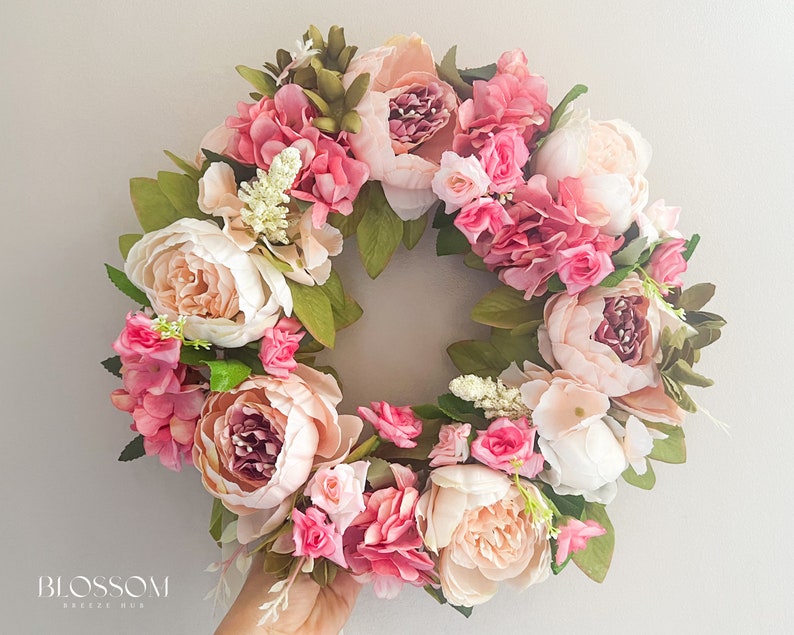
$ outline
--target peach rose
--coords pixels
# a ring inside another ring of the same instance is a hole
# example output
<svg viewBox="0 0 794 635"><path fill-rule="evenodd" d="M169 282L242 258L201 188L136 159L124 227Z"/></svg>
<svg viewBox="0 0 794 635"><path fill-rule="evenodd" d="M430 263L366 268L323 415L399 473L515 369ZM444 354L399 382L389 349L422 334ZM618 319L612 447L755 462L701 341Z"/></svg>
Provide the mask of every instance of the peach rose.
<svg viewBox="0 0 794 635"><path fill-rule="evenodd" d="M205 339L218 346L238 347L262 337L267 328L274 325L280 312L291 313L292 299L284 278L264 257L246 253L213 222L183 218L162 229L147 234L131 248L125 266L125 273L134 285L145 292L155 312L175 321L180 316L186 316L185 336L190 339Z"/></svg>
<svg viewBox="0 0 794 635"><path fill-rule="evenodd" d="M444 596L455 606L473 606L489 600L496 592L500 581L507 581L519 591L544 580L550 573L551 550L546 525L526 512L524 501L518 489L504 474L480 465L443 466L430 473L431 486L421 497L416 512L419 529L427 548L439 556L438 571ZM541 509L546 506L538 490L527 481L523 485Z"/></svg>
<svg viewBox="0 0 794 635"><path fill-rule="evenodd" d="M238 541L247 543L279 525L290 512L292 495L303 487L313 469L337 464L345 457L364 425L357 416L337 414L336 407L343 396L334 378L303 365L284 379L270 376L252 376L233 391L210 393L197 426L192 460L202 474L203 485L212 495L218 497L228 509L238 514Z"/></svg>
<svg viewBox="0 0 794 635"><path fill-rule="evenodd" d="M458 100L451 86L439 79L430 47L416 34L409 37L399 36L391 39L385 46L373 50L352 61L343 80L346 87L360 74L367 72L371 75L370 89L356 108L362 120L361 133L348 136L351 150L356 158L370 165L370 179L381 181L386 198L399 217L404 220L417 219L437 200L430 184L437 171L443 150L450 147L455 125Z"/></svg>

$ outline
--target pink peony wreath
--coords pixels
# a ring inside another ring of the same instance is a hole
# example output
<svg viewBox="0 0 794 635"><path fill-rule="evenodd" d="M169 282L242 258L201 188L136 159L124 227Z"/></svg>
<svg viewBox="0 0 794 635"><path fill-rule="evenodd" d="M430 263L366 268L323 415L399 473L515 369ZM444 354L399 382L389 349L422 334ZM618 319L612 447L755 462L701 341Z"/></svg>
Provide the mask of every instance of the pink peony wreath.
<svg viewBox="0 0 794 635"><path fill-rule="evenodd" d="M131 414L136 435L119 457L122 462L153 454L171 471L193 464L213 499L209 532L222 550L216 599L231 600L230 571L248 572L248 579L217 633L337 633L347 620L361 585L371 582L378 597L393 598L406 584L424 588L432 597L466 615L495 595L502 581L522 590L562 571L571 560L593 580L603 581L611 559L615 532L604 507L616 496L619 481L648 490L655 484L653 461L684 462L684 416L699 409L687 389L712 383L693 369L703 348L718 339L723 318L702 310L715 291L710 283L683 288L681 277L699 240L676 229L680 209L649 198L650 144L623 120L598 121L572 104L587 88L576 85L555 109L548 103L546 83L518 48L479 68L458 70L453 49L437 64L428 45L417 35L396 37L363 55L333 26L326 37L311 26L296 52L281 51L262 69L236 68L256 91L202 141L195 161L168 155L180 170L131 180L131 200L143 232L119 237L124 268L106 267L111 281L141 308L130 312L105 367L123 381L111 397L115 407ZM354 234L366 273L377 278L401 243L411 250L430 223L435 230L438 256L459 255L467 266L496 273L497 285L473 306L471 318L492 328L489 339L452 342L447 351L460 373L434 404L397 405L375 400L351 413L337 412L343 394L334 369L317 365L316 353L334 346L335 334L363 316L331 263Z"/></svg>

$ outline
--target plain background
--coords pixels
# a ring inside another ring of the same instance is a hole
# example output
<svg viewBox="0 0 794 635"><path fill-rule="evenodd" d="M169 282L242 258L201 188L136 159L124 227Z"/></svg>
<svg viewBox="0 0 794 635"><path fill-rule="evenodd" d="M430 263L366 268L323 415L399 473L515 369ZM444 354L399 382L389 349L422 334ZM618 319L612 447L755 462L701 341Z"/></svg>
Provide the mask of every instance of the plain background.
<svg viewBox="0 0 794 635"><path fill-rule="evenodd" d="M131 306L105 279L102 262L120 265L115 236L137 229L128 199L127 179L170 167L161 149L191 157L205 131L222 121L249 89L233 70L236 63L257 66L294 42L309 24L345 26L348 40L366 51L398 32L421 32L439 57L455 43L463 66L491 63L503 49L524 48L533 70L546 76L554 104L578 81L591 87L585 102L597 119L628 119L651 141L655 155L648 174L652 197L683 205L682 229L704 236L686 281L714 281L719 293L710 308L729 319L723 340L707 351L700 369L717 379L715 388L696 392L696 400L732 427L729 437L701 415L687 421L689 460L685 466L657 465L658 486L651 493L624 486L610 510L618 536L612 569L603 586L591 582L574 568L518 596L506 589L467 620L412 588L391 602L363 592L346 635L453 632L778 633L793 631L792 453L794 442L791 358L792 271L788 254L794 229L793 14L788 1L704 2L422 1L222 2L203 0L4 1L0 10L0 176L2 287L2 552L0 599L3 633L211 633L217 619L202 598L215 579L203 569L219 555L206 530L211 502L192 467L173 475L151 459L120 465L115 459L130 437L127 415L112 410L107 395L119 384L99 366ZM466 317L473 303L493 282L453 259L434 259L432 240L425 240L410 257L402 251L376 285L366 280L351 248L339 263L349 289L364 304L366 318L342 337L333 361L347 380L347 408L371 400L422 401L442 392L453 371L442 351L448 343L478 334ZM36 597L41 576L170 576L170 596L137 609L63 609L59 602Z"/></svg>

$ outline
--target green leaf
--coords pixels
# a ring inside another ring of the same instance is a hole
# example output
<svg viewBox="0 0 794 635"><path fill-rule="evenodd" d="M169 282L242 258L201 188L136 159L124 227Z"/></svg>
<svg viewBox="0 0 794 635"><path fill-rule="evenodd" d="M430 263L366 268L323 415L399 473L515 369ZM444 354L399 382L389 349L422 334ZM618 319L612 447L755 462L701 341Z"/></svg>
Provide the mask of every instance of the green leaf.
<svg viewBox="0 0 794 635"><path fill-rule="evenodd" d="M490 342L507 362L516 362L520 368L525 360L544 367L545 363L538 350L537 327L536 325L534 331L524 334L513 335L513 331L493 328L491 335ZM521 326L533 324L539 325L541 322L528 322Z"/></svg>
<svg viewBox="0 0 794 635"><path fill-rule="evenodd" d="M458 254L463 254L471 250L471 246L467 238L455 227L451 225L441 228L437 234L436 245L436 254L439 256Z"/></svg>
<svg viewBox="0 0 794 635"><path fill-rule="evenodd" d="M173 163L196 181L198 181L202 174L200 170L192 164L169 151L165 150L164 152Z"/></svg>
<svg viewBox="0 0 794 635"><path fill-rule="evenodd" d="M120 378L122 377L121 370L122 364L119 356L117 355L108 358L102 361L101 364L108 372Z"/></svg>
<svg viewBox="0 0 794 635"><path fill-rule="evenodd" d="M549 133L555 129L564 113L568 105L580 96L586 93L588 90L587 86L580 84L575 84L568 92L557 107L553 110L550 120Z"/></svg>
<svg viewBox="0 0 794 635"><path fill-rule="evenodd" d="M339 230L345 239L356 233L359 225L367 210L369 205L369 190L370 186L367 182L360 190L353 204L353 210L351 214L346 216L341 214L329 214L327 222Z"/></svg>
<svg viewBox="0 0 794 635"><path fill-rule="evenodd" d="M119 248L122 258L126 261L130 250L135 243L142 238L142 234L125 234L118 237Z"/></svg>
<svg viewBox="0 0 794 635"><path fill-rule="evenodd" d="M688 311L697 311L703 308L713 296L716 290L715 285L710 283L702 283L691 286L683 291L676 305Z"/></svg>
<svg viewBox="0 0 794 635"><path fill-rule="evenodd" d="M436 67L439 78L445 81L453 87L462 100L472 97L473 93L472 87L463 80L457 68L456 57L457 46L452 46L445 55L440 63Z"/></svg>
<svg viewBox="0 0 794 635"><path fill-rule="evenodd" d="M136 287L128 278L124 272L109 265L105 264L108 277L119 290L141 306L149 307L150 303L145 293Z"/></svg>
<svg viewBox="0 0 794 635"><path fill-rule="evenodd" d="M461 614L468 619L472 615L473 607L462 606L458 606L451 603L449 603L449 606L457 611Z"/></svg>
<svg viewBox="0 0 794 635"><path fill-rule="evenodd" d="M555 273L547 282L547 288L550 293L559 293L563 292L567 290L567 286L559 279L559 274Z"/></svg>
<svg viewBox="0 0 794 635"><path fill-rule="evenodd" d="M180 352L180 362L187 365L194 366L199 366L206 365L206 360L213 360L217 357L212 350L198 349L188 346L182 346Z"/></svg>
<svg viewBox="0 0 794 635"><path fill-rule="evenodd" d="M357 321L363 314L363 310L353 298L345 293L341 279L336 271L332 270L327 282L319 287L327 296L331 304L334 320L334 326L337 331L342 329Z"/></svg>
<svg viewBox="0 0 794 635"><path fill-rule="evenodd" d="M476 408L473 403L464 400L451 393L446 393L438 398L439 407L442 412L455 421L466 422L471 423L476 426L481 426L484 422L484 414L483 410Z"/></svg>
<svg viewBox="0 0 794 635"><path fill-rule="evenodd" d="M143 177L130 178L130 196L138 220L144 232L151 232L165 227L178 220L181 216L169 199L161 190L157 180Z"/></svg>
<svg viewBox="0 0 794 635"><path fill-rule="evenodd" d="M635 269L634 265L617 269L605 277L599 284L599 286L609 288L615 287L627 277Z"/></svg>
<svg viewBox="0 0 794 635"><path fill-rule="evenodd" d="M224 354L226 360L236 360L248 366L253 374L265 374L264 368L261 360L258 355L258 351L247 346L238 348L225 349ZM205 359L213 359L214 355L208 357L205 352Z"/></svg>
<svg viewBox="0 0 794 635"><path fill-rule="evenodd" d="M145 455L145 451L143 443L143 435L139 434L129 442L123 450L118 458L118 461L126 462L137 459Z"/></svg>
<svg viewBox="0 0 794 635"><path fill-rule="evenodd" d="M492 79L496 73L497 67L496 63L492 63L484 66L474 68L458 69L462 79L468 83L478 80L484 80L486 81Z"/></svg>
<svg viewBox="0 0 794 635"><path fill-rule="evenodd" d="M686 248L682 255L683 259L687 261L690 259L700 241L701 237L697 234L693 234L693 236L688 240L686 244Z"/></svg>
<svg viewBox="0 0 794 635"><path fill-rule="evenodd" d="M582 495L567 495L557 494L550 485L543 485L543 493L555 506L561 515L573 517L577 519L581 519L585 508L585 501Z"/></svg>
<svg viewBox="0 0 794 635"><path fill-rule="evenodd" d="M653 448L648 456L652 459L671 464L681 464L686 462L686 448L684 430L679 426L673 426L660 423L644 421L646 426L660 431L668 436L664 439L653 439Z"/></svg>
<svg viewBox="0 0 794 635"><path fill-rule="evenodd" d="M656 482L655 474L650 463L646 457L646 472L642 475L638 475L631 465L623 472L622 477L627 483L634 486L645 490L649 490L653 488Z"/></svg>
<svg viewBox="0 0 794 635"><path fill-rule="evenodd" d="M483 259L472 251L470 251L464 255L464 265L472 269L483 271L488 271L488 269L483 260Z"/></svg>
<svg viewBox="0 0 794 635"><path fill-rule="evenodd" d="M380 458L368 456L364 459L370 463L367 473L366 479L370 486L375 490L395 485L396 481L388 462Z"/></svg>
<svg viewBox="0 0 794 635"><path fill-rule="evenodd" d="M666 374L662 373L662 381L665 392L672 399L684 410L691 413L697 412L697 406L681 384L670 378Z"/></svg>
<svg viewBox="0 0 794 635"><path fill-rule="evenodd" d="M714 382L710 379L703 376L694 371L683 359L678 359L672 367L662 372L671 379L682 385L691 385L701 387L707 387L712 386Z"/></svg>
<svg viewBox="0 0 794 635"><path fill-rule="evenodd" d="M573 554L572 558L575 563L588 577L597 582L603 582L610 566L614 549L615 539L614 529L603 505L589 502L585 504L583 520L594 520L607 530L605 535L590 538L585 549Z"/></svg>
<svg viewBox="0 0 794 635"><path fill-rule="evenodd" d="M448 603L442 592L440 588L436 588L429 584L428 584L423 587L426 592L438 602L438 603L442 605Z"/></svg>
<svg viewBox="0 0 794 635"><path fill-rule="evenodd" d="M237 359L230 359L228 360L215 360L206 362L210 369L210 390L217 392L229 391L236 387L251 375L251 368Z"/></svg>
<svg viewBox="0 0 794 635"><path fill-rule="evenodd" d="M275 79L268 74L260 70L251 68L243 65L239 65L235 67L238 73L256 89L260 93L272 98L275 94L277 90Z"/></svg>
<svg viewBox="0 0 794 635"><path fill-rule="evenodd" d="M498 328L511 329L525 323L537 320L542 320L544 303L543 298L534 298L528 301L524 300L523 292L504 285L500 285L488 293L477 302L471 313L471 319L479 323Z"/></svg>
<svg viewBox="0 0 794 635"><path fill-rule="evenodd" d="M201 219L207 219L208 215L204 214L198 207L199 188L197 180L187 175L164 171L159 171L157 181L160 188L181 217L185 217Z"/></svg>
<svg viewBox="0 0 794 635"><path fill-rule="evenodd" d="M483 377L496 377L510 364L490 342L471 340L466 340L454 343L446 348L452 362L461 373L468 374L473 374Z"/></svg>
<svg viewBox="0 0 794 635"><path fill-rule="evenodd" d="M403 222L403 234L402 239L403 243L408 250L412 250L418 243L424 233L427 226L428 218L428 214L424 214L417 219Z"/></svg>
<svg viewBox="0 0 794 635"><path fill-rule="evenodd" d="M444 206L439 205L434 215L432 225L433 229L440 229L445 227L454 225L454 221L457 216L458 212L447 214L444 210Z"/></svg>
<svg viewBox="0 0 794 635"><path fill-rule="evenodd" d="M213 498L213 503L210 520L209 533L214 540L219 543L222 533L222 526L221 526L223 514L224 506L219 498Z"/></svg>
<svg viewBox="0 0 794 635"><path fill-rule="evenodd" d="M202 148L201 152L207 160L204 164L203 168L205 171L209 164L218 162L225 163L231 167L235 175L235 180L238 185L244 181L249 181L256 177L257 171L256 166L249 166L241 163L229 157L214 152L207 149Z"/></svg>
<svg viewBox="0 0 794 635"><path fill-rule="evenodd" d="M301 323L317 341L329 348L333 348L335 343L335 329L334 316L330 300L324 291L317 286L309 286L287 279L287 283L292 294L294 311Z"/></svg>
<svg viewBox="0 0 794 635"><path fill-rule="evenodd" d="M369 189L369 206L357 229L357 236L358 248L361 260L369 276L374 279L384 270L401 240L403 233L403 223L390 207L380 184L373 182Z"/></svg>
<svg viewBox="0 0 794 635"><path fill-rule="evenodd" d="M424 420L432 420L446 418L445 413L435 405L431 404L421 404L423 405L412 406L412 410L416 416Z"/></svg>

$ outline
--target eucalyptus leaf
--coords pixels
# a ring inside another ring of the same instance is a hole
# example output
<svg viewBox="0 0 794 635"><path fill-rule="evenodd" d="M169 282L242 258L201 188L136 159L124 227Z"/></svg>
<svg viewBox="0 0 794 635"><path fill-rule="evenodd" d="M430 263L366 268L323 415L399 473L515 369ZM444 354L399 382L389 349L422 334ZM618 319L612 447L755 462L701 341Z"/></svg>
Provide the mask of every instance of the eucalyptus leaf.
<svg viewBox="0 0 794 635"><path fill-rule="evenodd" d="M499 285L487 294L476 304L471 313L471 319L479 323L498 328L511 329L528 322L542 319L544 303L543 298L534 298L528 301L524 299L522 292L505 285Z"/></svg>
<svg viewBox="0 0 794 635"><path fill-rule="evenodd" d="M123 259L126 260L132 247L136 243L142 238L142 234L125 234L118 237L119 250Z"/></svg>
<svg viewBox="0 0 794 635"><path fill-rule="evenodd" d="M603 582L610 566L614 549L615 541L614 529L603 505L587 502L585 506L582 520L596 520L607 532L603 535L595 537L589 539L586 548L573 554L572 558L575 563L588 577L597 582Z"/></svg>
<svg viewBox="0 0 794 635"><path fill-rule="evenodd" d="M145 455L145 451L143 442L144 440L143 436L139 434L129 442L123 450L118 458L118 461L125 462L137 459Z"/></svg>
<svg viewBox="0 0 794 635"><path fill-rule="evenodd" d="M416 246L424 233L428 222L428 214L424 214L416 219L403 222L403 232L402 241L407 250L411 250Z"/></svg>
<svg viewBox="0 0 794 635"><path fill-rule="evenodd" d="M629 465L622 475L623 479L629 484L644 490L649 490L653 488L656 482L656 477L652 467L647 458L645 459L647 471L642 475L637 474L633 467Z"/></svg>
<svg viewBox="0 0 794 635"><path fill-rule="evenodd" d="M381 186L373 181L369 188L369 207L357 227L357 238L359 254L365 269L370 277L374 279L384 270L401 240L403 233L403 223L391 208L386 199Z"/></svg>
<svg viewBox="0 0 794 635"><path fill-rule="evenodd" d="M226 360L215 360L206 362L210 369L210 390L217 392L231 391L251 375L251 368L239 360L231 359Z"/></svg>
<svg viewBox="0 0 794 635"><path fill-rule="evenodd" d="M141 306L146 307L151 306L146 294L135 286L128 278L124 272L109 265L105 264L107 275L111 281L119 290Z"/></svg>
<svg viewBox="0 0 794 635"><path fill-rule="evenodd" d="M161 229L178 220L181 216L169 199L161 190L157 180L143 177L130 178L130 197L141 228L147 233Z"/></svg>
<svg viewBox="0 0 794 635"><path fill-rule="evenodd" d="M316 286L309 286L287 279L288 285L292 294L294 311L301 323L317 341L329 348L333 348L335 341L335 331L334 316L330 300L324 291Z"/></svg>

